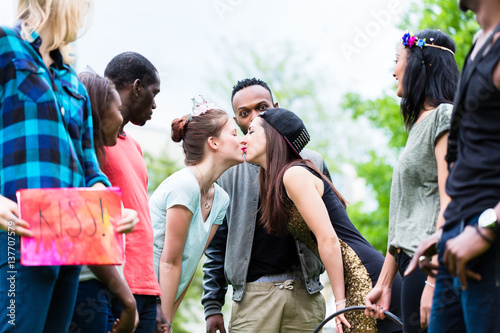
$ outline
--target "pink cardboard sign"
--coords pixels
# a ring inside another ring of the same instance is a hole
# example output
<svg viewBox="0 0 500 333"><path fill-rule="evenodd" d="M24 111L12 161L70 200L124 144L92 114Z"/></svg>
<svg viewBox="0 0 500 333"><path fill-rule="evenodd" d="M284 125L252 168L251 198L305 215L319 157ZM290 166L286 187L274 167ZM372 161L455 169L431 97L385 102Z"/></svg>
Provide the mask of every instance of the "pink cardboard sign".
<svg viewBox="0 0 500 333"><path fill-rule="evenodd" d="M124 244L122 235L116 233L116 223L121 219L121 190L117 188L96 189L90 188L59 188L55 189L27 189L16 191L21 218L30 224L30 230L35 234L33 238L21 237L21 264L27 266L60 265L109 264L120 264L124 262Z"/></svg>

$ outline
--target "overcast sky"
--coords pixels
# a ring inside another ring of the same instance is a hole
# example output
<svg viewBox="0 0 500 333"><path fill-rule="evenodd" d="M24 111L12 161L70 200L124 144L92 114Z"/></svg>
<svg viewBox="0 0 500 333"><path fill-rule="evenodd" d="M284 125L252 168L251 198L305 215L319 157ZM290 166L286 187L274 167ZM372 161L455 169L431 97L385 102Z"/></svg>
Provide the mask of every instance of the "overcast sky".
<svg viewBox="0 0 500 333"><path fill-rule="evenodd" d="M396 43L401 34L395 27L401 14L407 10L409 0L359 0L353 1L299 0L194 0L188 1L132 0L94 0L93 18L90 29L77 43L78 58L77 71L83 70L88 64L102 75L107 63L113 56L121 52L130 50L139 52L149 58L158 69L162 78L161 92L157 99L158 108L152 120L146 125L152 129L169 129L172 119L190 111L190 98L199 93L212 94L206 79L222 75L225 64L221 62L221 52L227 52L233 47L244 45L250 50L289 40L306 54L312 56L318 67L327 66L333 70L341 84L331 94L340 96L341 91L354 90L369 96L377 96L382 89L390 89L394 83L391 76ZM0 25L12 25L16 0L1 0L0 5ZM229 96L210 96L230 113Z"/></svg>
<svg viewBox="0 0 500 333"><path fill-rule="evenodd" d="M229 68L234 74L236 80L241 78L236 64L227 62L226 53L236 51L240 54L253 50L270 57L277 51L269 46L291 43L295 51L311 59L307 66L296 66L297 75L312 75L310 71L328 73L328 82L320 93L331 105L332 112L340 112L338 105L341 97L348 91L358 92L367 97L377 97L384 91L393 91L395 82L392 73L396 47L403 33L396 26L409 6L409 0L365 0L343 1L311 0L190 0L186 1L156 0L94 0L91 24L89 30L76 42L77 56L76 68L78 72L89 66L101 75L112 57L124 51L136 51L147 57L158 68L161 79L161 91L156 100L157 106L152 119L143 128L128 124L126 131L139 141L143 149L156 155L166 153L181 164L183 160L181 147L170 140L170 125L173 119L191 111L191 97L201 93L231 114L230 95L212 89L208 81L224 76ZM372 133L367 124L357 123L347 120L333 123L329 131L336 139L335 146L327 154L334 162L347 155L363 156L364 152L374 147L385 147L388 141L380 132ZM0 25L12 25L15 13L16 0L0 0ZM269 82L271 89L280 82Z"/></svg>

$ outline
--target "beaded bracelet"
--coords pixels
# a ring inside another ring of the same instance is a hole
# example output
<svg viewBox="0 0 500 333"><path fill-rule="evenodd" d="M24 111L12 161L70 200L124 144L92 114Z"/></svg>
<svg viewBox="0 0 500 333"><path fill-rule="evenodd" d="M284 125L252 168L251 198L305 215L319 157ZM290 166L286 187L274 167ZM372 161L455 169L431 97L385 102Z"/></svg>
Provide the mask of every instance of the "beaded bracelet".
<svg viewBox="0 0 500 333"><path fill-rule="evenodd" d="M426 280L425 283L427 285L433 288L435 288L435 285L431 283Z"/></svg>

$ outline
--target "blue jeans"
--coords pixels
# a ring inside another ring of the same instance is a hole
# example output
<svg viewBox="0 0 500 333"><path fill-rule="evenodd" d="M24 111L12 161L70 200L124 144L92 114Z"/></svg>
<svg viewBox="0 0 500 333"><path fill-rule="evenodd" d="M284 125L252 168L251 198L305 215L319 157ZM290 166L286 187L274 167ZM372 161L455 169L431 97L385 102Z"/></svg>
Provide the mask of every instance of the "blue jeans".
<svg viewBox="0 0 500 333"><path fill-rule="evenodd" d="M472 260L468 263L467 268L480 274L483 280L479 281L467 280L468 286L466 290L462 291L458 278L453 278L443 264L442 259L444 254L446 241L461 233L465 225L477 225L478 215L468 221L460 223L451 229L443 232L439 248L439 268L433 300L430 323L428 333L452 332L456 333L465 332L483 333L500 332L500 323L497 312L500 306L500 243L497 239L492 245L489 250L479 257Z"/></svg>
<svg viewBox="0 0 500 333"><path fill-rule="evenodd" d="M157 296L149 295L143 295L133 294L136 301L137 309L139 316L139 324L134 333L153 333L155 328L157 312L156 302ZM112 307L113 313L116 318L119 318L123 306L119 299L114 298Z"/></svg>
<svg viewBox="0 0 500 333"><path fill-rule="evenodd" d="M43 332L68 332L75 302L81 266L20 266L20 238L16 236L10 236L5 232L0 232L0 332L28 332L32 333Z"/></svg>
<svg viewBox="0 0 500 333"><path fill-rule="evenodd" d="M76 302L75 309L69 332L80 333L105 333L110 331L115 319L111 309L113 294L103 283L96 279L92 279L86 281L80 282Z"/></svg>

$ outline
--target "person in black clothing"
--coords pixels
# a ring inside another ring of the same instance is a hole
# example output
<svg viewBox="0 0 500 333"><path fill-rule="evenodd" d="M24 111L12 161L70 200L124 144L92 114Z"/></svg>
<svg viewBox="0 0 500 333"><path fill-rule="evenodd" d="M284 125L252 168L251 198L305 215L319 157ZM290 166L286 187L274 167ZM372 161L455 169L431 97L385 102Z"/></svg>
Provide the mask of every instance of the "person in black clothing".
<svg viewBox="0 0 500 333"><path fill-rule="evenodd" d="M412 273L420 261L420 268L431 274L437 273L436 285L431 312L429 332L500 332L500 327L497 312L500 301L500 242L498 241L500 208L500 53L500 2L496 0L462 0L458 3L463 11L471 10L476 14L476 18L482 29L466 59L454 104L447 156L450 171L445 190L452 199L444 214L445 224L441 230L421 243L405 275ZM439 266L432 265L425 258L435 253L438 241Z"/></svg>

